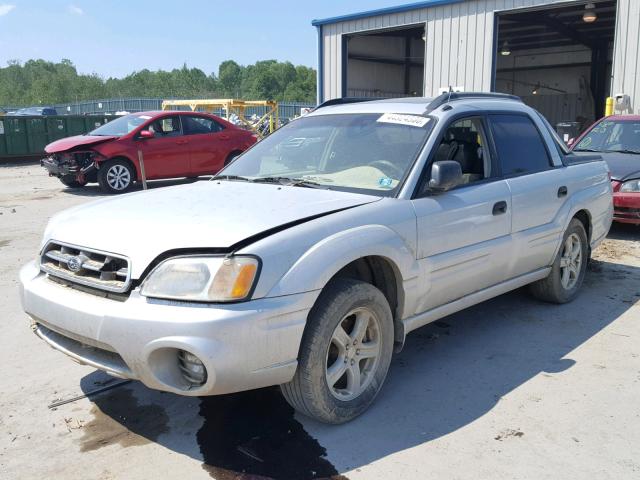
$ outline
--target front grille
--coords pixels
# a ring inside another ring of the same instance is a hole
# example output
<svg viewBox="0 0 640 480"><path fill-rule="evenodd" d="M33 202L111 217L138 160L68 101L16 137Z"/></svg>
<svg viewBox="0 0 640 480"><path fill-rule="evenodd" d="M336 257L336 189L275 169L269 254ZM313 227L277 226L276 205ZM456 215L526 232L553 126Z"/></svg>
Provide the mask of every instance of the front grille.
<svg viewBox="0 0 640 480"><path fill-rule="evenodd" d="M54 241L50 241L44 248L41 258L41 269L51 276L63 279L67 281L111 292L121 293L127 291L130 285L130 268L129 261L126 257L114 254Z"/></svg>

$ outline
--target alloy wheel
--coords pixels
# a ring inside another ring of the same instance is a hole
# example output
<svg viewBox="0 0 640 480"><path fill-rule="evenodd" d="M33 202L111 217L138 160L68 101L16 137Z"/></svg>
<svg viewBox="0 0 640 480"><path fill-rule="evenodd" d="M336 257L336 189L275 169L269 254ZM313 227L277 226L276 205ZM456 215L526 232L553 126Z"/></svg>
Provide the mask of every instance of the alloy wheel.
<svg viewBox="0 0 640 480"><path fill-rule="evenodd" d="M115 190L121 191L126 189L129 185L131 181L131 175L129 171L126 167L122 165L117 164L112 166L111 166L107 172L107 176L106 176L109 186Z"/></svg>
<svg viewBox="0 0 640 480"><path fill-rule="evenodd" d="M333 396L343 401L355 399L369 386L375 374L381 351L381 335L380 320L373 311L365 307L361 307L350 311L343 317L334 330L327 352L325 373L328 387Z"/></svg>
<svg viewBox="0 0 640 480"><path fill-rule="evenodd" d="M564 243L560 262L561 282L564 289L569 290L575 286L579 278L583 259L582 256L582 246L581 241L578 235L573 233L568 236Z"/></svg>

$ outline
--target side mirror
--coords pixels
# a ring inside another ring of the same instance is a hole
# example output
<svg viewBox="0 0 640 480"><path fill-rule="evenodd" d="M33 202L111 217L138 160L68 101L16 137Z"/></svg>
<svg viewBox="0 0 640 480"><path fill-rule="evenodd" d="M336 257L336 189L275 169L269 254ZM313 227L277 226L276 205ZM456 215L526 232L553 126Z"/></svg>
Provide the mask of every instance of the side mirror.
<svg viewBox="0 0 640 480"><path fill-rule="evenodd" d="M431 177L428 184L429 190L438 193L447 191L459 185L463 182L463 176L460 164L455 161L448 160L433 162L431 170Z"/></svg>
<svg viewBox="0 0 640 480"><path fill-rule="evenodd" d="M153 132L149 130L142 130L141 132L140 130L139 137L142 139L147 139L154 138L155 136L154 132Z"/></svg>

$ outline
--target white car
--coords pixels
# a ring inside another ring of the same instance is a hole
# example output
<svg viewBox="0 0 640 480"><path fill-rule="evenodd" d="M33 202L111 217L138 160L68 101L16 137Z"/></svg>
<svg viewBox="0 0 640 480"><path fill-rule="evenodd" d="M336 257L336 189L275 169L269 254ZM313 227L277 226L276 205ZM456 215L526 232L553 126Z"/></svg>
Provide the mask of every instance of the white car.
<svg viewBox="0 0 640 480"><path fill-rule="evenodd" d="M148 191L98 201L63 212L52 218L45 232L39 258L21 270L22 300L36 334L51 346L84 363L124 378L138 379L151 388L195 396L221 394L279 384L286 399L301 412L327 423L341 423L356 417L369 406L382 387L394 351L399 351L409 331L469 306L530 283L535 296L558 304L572 300L581 288L591 250L606 236L612 220L612 194L607 167L600 157L570 155L545 119L515 97L495 94L451 93L434 99L418 98L362 102L332 101L285 126L248 150L210 181Z"/></svg>

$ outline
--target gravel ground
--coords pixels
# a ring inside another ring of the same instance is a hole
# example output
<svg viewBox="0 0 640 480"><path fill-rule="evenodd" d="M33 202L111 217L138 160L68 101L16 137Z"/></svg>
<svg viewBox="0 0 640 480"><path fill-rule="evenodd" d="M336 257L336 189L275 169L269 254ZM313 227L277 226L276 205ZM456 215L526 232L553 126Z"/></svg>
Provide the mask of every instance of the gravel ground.
<svg viewBox="0 0 640 480"><path fill-rule="evenodd" d="M524 290L513 292L446 318L410 334L404 351L394 358L387 383L373 408L359 419L340 427L324 426L295 414L274 389L199 399L152 391L135 382L49 410L48 405L116 382L94 369L76 364L45 345L32 334L16 293L19 267L34 257L46 222L55 212L102 196L96 187L75 191L65 189L56 179L48 178L38 165L1 165L0 172L0 365L0 479L145 479L149 478L284 479L329 478L369 479L550 479L567 478L640 479L640 228L615 225L606 241L595 253L583 291L575 302L561 306L543 304L531 299ZM178 182L155 182L152 188Z"/></svg>

